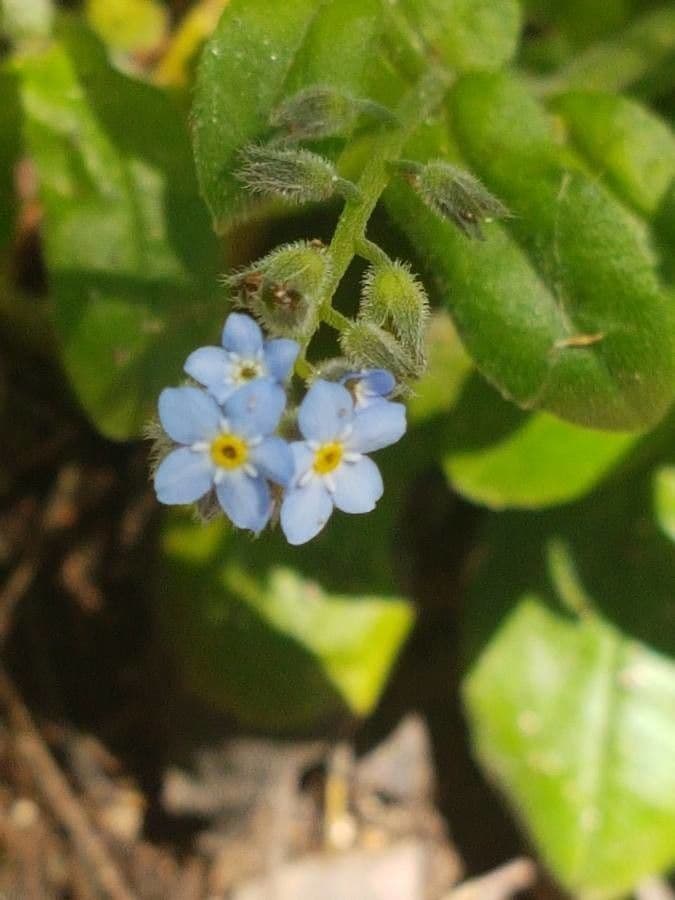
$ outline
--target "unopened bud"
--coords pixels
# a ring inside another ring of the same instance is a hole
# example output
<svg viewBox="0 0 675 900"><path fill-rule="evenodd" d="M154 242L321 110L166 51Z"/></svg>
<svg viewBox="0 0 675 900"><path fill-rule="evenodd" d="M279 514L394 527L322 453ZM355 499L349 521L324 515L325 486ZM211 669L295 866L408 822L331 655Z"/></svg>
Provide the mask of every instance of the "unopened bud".
<svg viewBox="0 0 675 900"><path fill-rule="evenodd" d="M405 383L420 377L424 369L423 362L412 357L396 338L391 333L368 321L358 320L340 334L341 349L355 369L386 369L394 375L397 381Z"/></svg>
<svg viewBox="0 0 675 900"><path fill-rule="evenodd" d="M382 105L370 100L354 98L332 87L317 85L302 90L286 100L282 104L271 116L270 124L284 131L285 140L310 140L328 137L349 135L356 127L369 119L387 125L396 125L398 121L392 112Z"/></svg>
<svg viewBox="0 0 675 900"><path fill-rule="evenodd" d="M509 216L509 211L476 177L466 171L442 161L433 161L424 165L415 162L401 161L394 164L395 168L405 176L427 205L439 216L451 220L467 236L483 240L481 224L495 219Z"/></svg>
<svg viewBox="0 0 675 900"><path fill-rule="evenodd" d="M312 334L318 323L319 291L328 269L329 259L326 249L320 242L313 241L309 243L299 242L278 248L246 270L235 274L227 279L235 303L240 307L249 310L262 324L268 333L298 339Z"/></svg>
<svg viewBox="0 0 675 900"><path fill-rule="evenodd" d="M271 146L249 145L241 154L243 165L236 175L252 193L279 196L293 203L319 202L327 200L337 192L349 197L356 196L358 192L354 185L339 176L333 164L321 156L306 150L286 149Z"/></svg>
<svg viewBox="0 0 675 900"><path fill-rule="evenodd" d="M429 302L423 286L414 276L407 265L398 261L381 264L369 269L364 277L360 317L395 334L409 355L414 359L419 361L420 366L424 366L424 338L429 316Z"/></svg>

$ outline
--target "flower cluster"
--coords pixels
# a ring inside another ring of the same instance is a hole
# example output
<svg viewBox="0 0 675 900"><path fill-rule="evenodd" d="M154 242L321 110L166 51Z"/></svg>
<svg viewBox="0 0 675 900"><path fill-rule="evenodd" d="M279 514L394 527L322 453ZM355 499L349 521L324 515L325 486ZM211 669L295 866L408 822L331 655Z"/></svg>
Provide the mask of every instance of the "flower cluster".
<svg viewBox="0 0 675 900"><path fill-rule="evenodd" d="M374 508L384 489L379 469L366 454L397 442L406 431L405 406L389 399L395 387L394 377L386 370L355 371L342 376L339 382L315 379L297 410L297 440L288 440L277 432L288 402L285 387L300 348L292 339L280 338L265 341L259 325L246 314L232 312L225 323L221 347L203 347L191 353L185 364L185 372L198 384L165 389L159 397L159 419L174 448L162 459L155 473L155 488L159 501L166 504L191 504L214 492L220 506L235 526L258 533L269 523L276 504L280 505L281 528L290 544L302 544L314 537L324 527L335 507L347 513L366 513Z"/></svg>

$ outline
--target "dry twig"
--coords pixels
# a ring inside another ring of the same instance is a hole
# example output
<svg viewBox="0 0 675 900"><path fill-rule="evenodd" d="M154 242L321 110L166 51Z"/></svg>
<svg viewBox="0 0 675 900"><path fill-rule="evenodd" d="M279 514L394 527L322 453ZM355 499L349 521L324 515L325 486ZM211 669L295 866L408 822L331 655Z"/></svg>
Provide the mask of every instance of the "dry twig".
<svg viewBox="0 0 675 900"><path fill-rule="evenodd" d="M56 764L32 720L29 712L15 688L8 674L0 666L0 703L4 708L12 727L15 752L31 773L42 796L52 813L69 835L72 843L90 876L110 900L133 900L133 895L101 839L95 832L62 773Z"/></svg>

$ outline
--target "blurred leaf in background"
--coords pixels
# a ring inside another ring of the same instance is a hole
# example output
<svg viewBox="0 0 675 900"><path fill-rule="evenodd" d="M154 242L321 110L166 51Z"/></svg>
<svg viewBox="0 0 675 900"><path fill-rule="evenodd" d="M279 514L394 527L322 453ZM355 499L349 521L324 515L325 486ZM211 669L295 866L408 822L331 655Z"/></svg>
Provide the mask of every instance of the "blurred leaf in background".
<svg viewBox="0 0 675 900"><path fill-rule="evenodd" d="M138 437L153 412L160 389L177 378L189 348L216 338L224 319L225 301L217 282L222 256L196 188L185 123L162 91L113 71L99 42L81 25L68 20L59 27L58 38L47 51L25 54L19 63L26 146L38 168L45 211L44 240L57 328L69 377L87 413L105 435L119 439Z"/></svg>
<svg viewBox="0 0 675 900"><path fill-rule="evenodd" d="M651 513L652 467L564 511L530 516L515 514L493 518L484 535L486 559L472 588L467 634L471 664L463 690L479 756L511 798L558 878L577 896L622 897L644 876L668 869L674 861L675 789L672 760L675 747L675 674L674 649L675 551Z"/></svg>

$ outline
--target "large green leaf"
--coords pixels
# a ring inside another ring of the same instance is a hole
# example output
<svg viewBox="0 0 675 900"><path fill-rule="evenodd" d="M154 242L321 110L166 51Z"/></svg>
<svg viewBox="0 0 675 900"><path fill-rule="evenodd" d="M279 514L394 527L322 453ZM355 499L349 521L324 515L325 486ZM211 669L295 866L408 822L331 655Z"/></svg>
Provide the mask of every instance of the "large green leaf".
<svg viewBox="0 0 675 900"><path fill-rule="evenodd" d="M464 71L499 68L512 58L517 48L521 25L520 6L517 0L454 0L450 3L445 0L403 0L400 6L409 19L412 28L423 37L431 54L453 69Z"/></svg>
<svg viewBox="0 0 675 900"><path fill-rule="evenodd" d="M646 12L640 17L630 22L626 28L591 46L587 50L571 59L567 65L552 75L548 81L538 84L539 89L548 92L564 92L571 89L610 91L619 91L635 85L650 77L657 77L663 67L671 66L675 52L675 10L670 3ZM569 4L555 4L559 8L569 8Z"/></svg>
<svg viewBox="0 0 675 900"><path fill-rule="evenodd" d="M453 411L447 419L439 447L444 470L451 485L468 499L497 509L507 507L538 508L571 501L583 495L616 466L636 440L636 435L604 432L589 429L563 421L547 413L526 413L504 400L477 374L466 382Z"/></svg>
<svg viewBox="0 0 675 900"><path fill-rule="evenodd" d="M446 301L467 349L479 369L504 395L525 408L542 408L580 425L619 430L639 429L658 421L670 405L675 387L675 307L658 280L655 254L648 243L645 226L595 179L586 175L573 152L556 139L552 120L521 84L506 74L484 74L464 76L450 94L451 134L443 121L422 128L406 150L420 160L442 157L455 161L464 159L511 208L513 216L504 226L487 226L485 242L470 242L449 223L434 218L407 185L395 185L387 194L388 208L427 263L438 294Z"/></svg>
<svg viewBox="0 0 675 900"><path fill-rule="evenodd" d="M506 401L473 370L447 313L440 311L433 314L427 333L428 368L408 402L409 416L415 423L433 422L436 426L434 455L441 463L451 486L469 500L495 508L538 508L571 501L583 495L618 464L638 437L635 433L625 434L596 431L568 423L546 413L532 413L521 410Z"/></svg>
<svg viewBox="0 0 675 900"><path fill-rule="evenodd" d="M472 588L467 636L473 660L463 688L477 752L512 800L549 865L577 898L623 898L642 877L667 869L675 860L675 676L673 624L675 589L675 547L658 529L652 514L650 471L631 482L612 486L601 497L558 513L535 516L508 514L494 517L484 537L486 560Z"/></svg>
<svg viewBox="0 0 675 900"><path fill-rule="evenodd" d="M242 722L258 727L286 730L306 727L324 718L347 713L360 716L368 714L377 701L398 652L413 623L412 607L405 599L372 591L353 593L345 586L334 592L326 589L320 570L305 576L294 569L293 553L268 538L259 544L234 536L220 520L206 527L183 521L168 525L163 540L165 554L160 591L162 624L182 666L187 683L203 699L236 715ZM333 544L334 571L346 562Z"/></svg>
<svg viewBox="0 0 675 900"><path fill-rule="evenodd" d="M119 440L140 434L162 387L178 379L185 356L208 337L214 341L225 310L216 288L218 251L207 215L197 191L187 133L181 117L164 94L153 87L133 81L110 68L101 45L85 30L67 23L60 31L60 39L47 49L24 57L20 65L26 143L39 172L45 212L44 235L46 257L55 304L55 321L68 374L87 413L103 433Z"/></svg>
<svg viewBox="0 0 675 900"><path fill-rule="evenodd" d="M413 624L413 603L400 596L397 583L406 554L399 550L394 568L391 552L396 533L396 516L408 481L400 476L425 463L418 457L410 463L406 444L380 456L386 491L376 510L367 516L346 516L336 512L324 531L311 544L298 548L289 547L278 529L257 542L235 534L220 520L206 527L179 518L169 522L163 534L164 557L157 591L161 624L188 683L197 695L253 726L284 730L305 727L331 716L368 714L375 705L399 650Z"/></svg>
<svg viewBox="0 0 675 900"><path fill-rule="evenodd" d="M643 215L650 217L656 213L675 175L675 136L666 123L636 101L620 96L594 91L578 91L557 97L553 108L562 115L574 143L598 174L610 181L617 194Z"/></svg>

